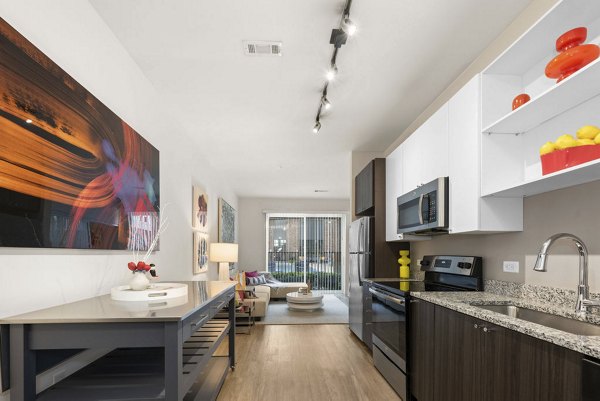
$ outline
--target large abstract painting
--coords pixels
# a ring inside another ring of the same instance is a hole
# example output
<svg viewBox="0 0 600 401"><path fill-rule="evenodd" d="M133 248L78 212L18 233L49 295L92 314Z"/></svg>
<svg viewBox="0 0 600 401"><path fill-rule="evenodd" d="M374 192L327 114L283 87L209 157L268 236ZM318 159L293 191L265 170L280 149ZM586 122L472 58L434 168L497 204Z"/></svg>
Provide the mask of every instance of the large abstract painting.
<svg viewBox="0 0 600 401"><path fill-rule="evenodd" d="M158 228L159 190L159 151L3 20L0 18L0 247L19 247L121 249L145 249L152 240Z"/></svg>

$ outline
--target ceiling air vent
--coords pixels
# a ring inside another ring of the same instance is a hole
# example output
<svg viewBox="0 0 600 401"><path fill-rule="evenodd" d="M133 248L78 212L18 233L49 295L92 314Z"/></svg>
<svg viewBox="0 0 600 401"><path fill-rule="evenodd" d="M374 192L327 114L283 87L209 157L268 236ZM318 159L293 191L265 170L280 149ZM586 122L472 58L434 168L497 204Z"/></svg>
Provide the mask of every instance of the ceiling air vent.
<svg viewBox="0 0 600 401"><path fill-rule="evenodd" d="M282 44L281 42L267 41L244 41L245 54L251 56L281 56L281 48Z"/></svg>

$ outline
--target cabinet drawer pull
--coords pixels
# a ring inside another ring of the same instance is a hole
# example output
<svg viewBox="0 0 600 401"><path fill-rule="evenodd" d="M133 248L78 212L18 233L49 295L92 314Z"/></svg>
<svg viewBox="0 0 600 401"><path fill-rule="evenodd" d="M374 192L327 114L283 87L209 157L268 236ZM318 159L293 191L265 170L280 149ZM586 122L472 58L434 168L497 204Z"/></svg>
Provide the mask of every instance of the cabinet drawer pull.
<svg viewBox="0 0 600 401"><path fill-rule="evenodd" d="M193 329L197 327L202 326L208 318L208 315L201 315L201 318L196 322L191 323L190 326Z"/></svg>
<svg viewBox="0 0 600 401"><path fill-rule="evenodd" d="M478 324L474 324L474 328L477 329L479 328L479 325Z"/></svg>
<svg viewBox="0 0 600 401"><path fill-rule="evenodd" d="M216 309L217 310L219 310L224 307L227 303L226 301L222 301L222 302L215 306L212 307Z"/></svg>

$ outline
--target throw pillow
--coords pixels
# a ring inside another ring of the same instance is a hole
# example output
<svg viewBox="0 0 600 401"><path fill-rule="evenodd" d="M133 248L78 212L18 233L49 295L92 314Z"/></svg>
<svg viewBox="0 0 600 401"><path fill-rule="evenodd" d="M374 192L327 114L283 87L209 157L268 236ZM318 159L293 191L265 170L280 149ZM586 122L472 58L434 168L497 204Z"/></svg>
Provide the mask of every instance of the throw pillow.
<svg viewBox="0 0 600 401"><path fill-rule="evenodd" d="M259 275L258 271L254 270L256 271L247 272L245 273L247 278L250 277L258 277Z"/></svg>
<svg viewBox="0 0 600 401"><path fill-rule="evenodd" d="M261 276L253 277L248 277L248 275L246 275L246 284L249 285L256 286L254 285L266 284L267 282L265 278L266 277Z"/></svg>

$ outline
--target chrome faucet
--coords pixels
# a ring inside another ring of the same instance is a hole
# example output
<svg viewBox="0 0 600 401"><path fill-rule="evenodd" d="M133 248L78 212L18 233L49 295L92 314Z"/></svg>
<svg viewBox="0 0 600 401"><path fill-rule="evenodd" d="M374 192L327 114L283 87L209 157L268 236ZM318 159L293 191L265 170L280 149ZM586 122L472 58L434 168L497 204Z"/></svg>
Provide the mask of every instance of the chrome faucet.
<svg viewBox="0 0 600 401"><path fill-rule="evenodd" d="M579 252L579 283L577 289L577 299L575 311L580 314L586 314L589 306L600 306L600 301L589 300L588 269L588 252L587 248L581 239L574 235L566 233L560 233L551 236L544 242L540 250L535 264L533 270L541 272L546 272L546 265L547 253L550 247L556 240L564 238L573 240Z"/></svg>

